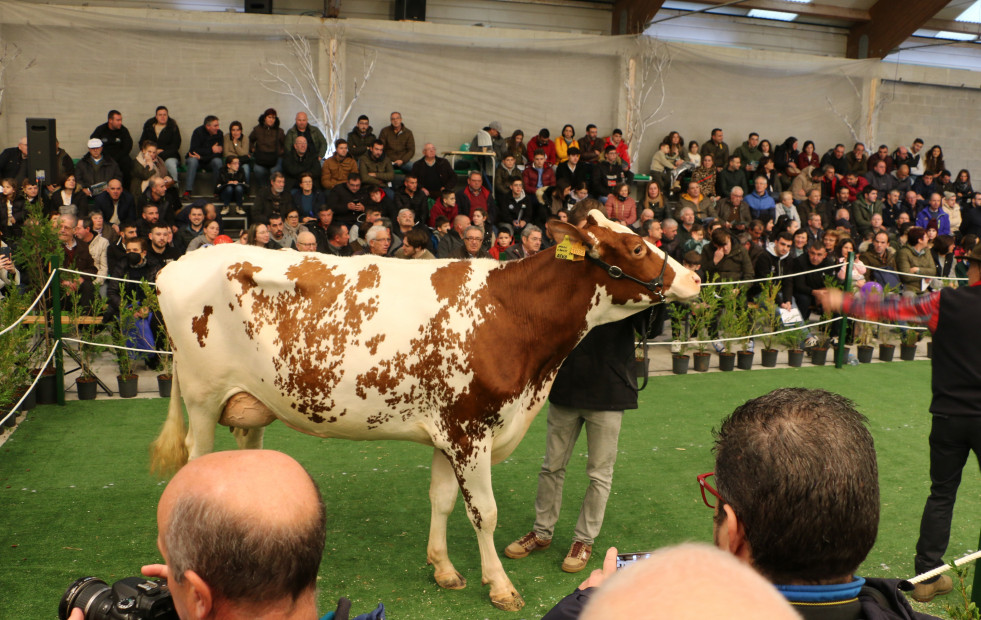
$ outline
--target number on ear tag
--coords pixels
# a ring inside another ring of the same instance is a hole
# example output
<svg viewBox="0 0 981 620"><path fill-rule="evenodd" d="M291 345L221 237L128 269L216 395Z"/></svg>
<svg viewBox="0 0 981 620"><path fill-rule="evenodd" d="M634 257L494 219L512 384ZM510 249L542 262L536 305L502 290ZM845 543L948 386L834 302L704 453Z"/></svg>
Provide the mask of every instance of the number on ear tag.
<svg viewBox="0 0 981 620"><path fill-rule="evenodd" d="M563 240L556 247L555 257L559 259L573 261L580 261L584 260L586 249L585 245L579 242L571 240L570 236L565 236Z"/></svg>

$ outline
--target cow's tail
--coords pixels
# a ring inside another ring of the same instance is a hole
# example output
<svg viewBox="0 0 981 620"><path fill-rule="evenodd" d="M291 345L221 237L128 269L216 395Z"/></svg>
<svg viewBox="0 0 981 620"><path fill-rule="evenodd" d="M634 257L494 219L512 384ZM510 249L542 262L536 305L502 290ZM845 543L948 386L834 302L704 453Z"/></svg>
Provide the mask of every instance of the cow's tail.
<svg viewBox="0 0 981 620"><path fill-rule="evenodd" d="M152 473L161 478L172 476L188 461L188 452L186 442L187 429L184 419L183 405L180 392L177 364L175 359L173 370L173 380L168 415L159 435L152 443L150 447L151 458L150 467Z"/></svg>

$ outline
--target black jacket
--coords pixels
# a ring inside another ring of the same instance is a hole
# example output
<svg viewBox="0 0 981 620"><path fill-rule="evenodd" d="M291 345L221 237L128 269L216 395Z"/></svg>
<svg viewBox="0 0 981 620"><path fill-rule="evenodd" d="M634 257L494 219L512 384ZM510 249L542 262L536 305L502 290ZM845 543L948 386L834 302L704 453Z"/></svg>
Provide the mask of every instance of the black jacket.
<svg viewBox="0 0 981 620"><path fill-rule="evenodd" d="M158 157L164 160L173 158L180 159L179 149L182 140L179 128L176 122L173 118L168 118L168 122L158 136L155 131L156 117L151 117L144 124L140 139L140 143L146 140L150 140L155 142L159 150Z"/></svg>
<svg viewBox="0 0 981 620"><path fill-rule="evenodd" d="M644 329L644 324L650 321L650 310L644 310L636 314L615 322L594 327L562 363L549 396L550 402L567 407L597 410L619 410L636 409L638 388L634 362L635 333Z"/></svg>
<svg viewBox="0 0 981 620"><path fill-rule="evenodd" d="M139 216L136 207L136 201L131 193L123 190L115 207L120 224L135 221ZM106 224L110 224L114 208L113 202L108 192L103 192L95 198L91 211L100 211L104 218Z"/></svg>

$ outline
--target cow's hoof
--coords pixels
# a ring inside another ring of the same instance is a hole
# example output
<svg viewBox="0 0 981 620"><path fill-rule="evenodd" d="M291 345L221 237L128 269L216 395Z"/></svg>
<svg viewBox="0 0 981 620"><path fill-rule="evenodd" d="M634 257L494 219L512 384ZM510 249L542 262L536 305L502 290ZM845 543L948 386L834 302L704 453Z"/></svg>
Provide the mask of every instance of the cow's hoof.
<svg viewBox="0 0 981 620"><path fill-rule="evenodd" d="M434 576L437 583L440 587L453 590L458 590L466 588L466 579L458 572L454 570L454 571L441 574L435 574Z"/></svg>
<svg viewBox="0 0 981 620"><path fill-rule="evenodd" d="M510 597L501 599L496 599L491 596L491 603L496 607L504 611L519 611L524 607L525 603L520 594L513 590Z"/></svg>

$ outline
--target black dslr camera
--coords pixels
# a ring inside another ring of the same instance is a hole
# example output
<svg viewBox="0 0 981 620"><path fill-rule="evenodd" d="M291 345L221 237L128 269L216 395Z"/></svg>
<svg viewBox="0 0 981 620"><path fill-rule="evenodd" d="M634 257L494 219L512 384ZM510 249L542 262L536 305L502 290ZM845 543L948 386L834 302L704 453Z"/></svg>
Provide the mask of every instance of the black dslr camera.
<svg viewBox="0 0 981 620"><path fill-rule="evenodd" d="M179 620L166 582L145 579L141 577L130 577L119 580L110 587L105 582L94 577L83 577L72 583L62 598L59 605L59 620L67 620L72 610L77 607L83 610L85 620Z"/></svg>

